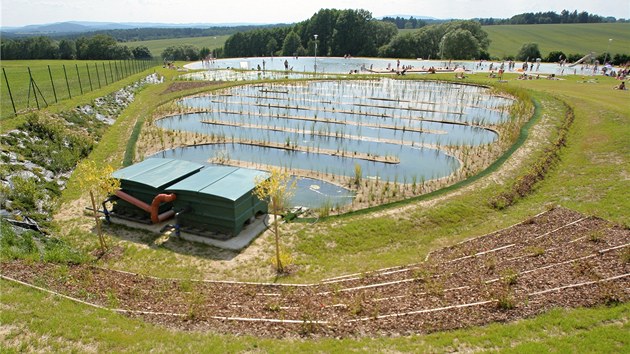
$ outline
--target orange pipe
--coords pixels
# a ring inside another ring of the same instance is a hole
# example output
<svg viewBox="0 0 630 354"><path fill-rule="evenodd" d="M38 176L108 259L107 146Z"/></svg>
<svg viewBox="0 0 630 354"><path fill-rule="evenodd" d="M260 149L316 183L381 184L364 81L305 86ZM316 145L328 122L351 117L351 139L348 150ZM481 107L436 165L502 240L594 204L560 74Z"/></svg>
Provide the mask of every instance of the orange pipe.
<svg viewBox="0 0 630 354"><path fill-rule="evenodd" d="M122 199L139 208L145 211L150 213L151 211L151 206L144 202L126 193L121 190L115 191L115 195Z"/></svg>
<svg viewBox="0 0 630 354"><path fill-rule="evenodd" d="M174 211L167 211L159 215L158 214L160 204L164 202L171 202L175 200L177 195L173 194L158 194L153 200L150 207L151 219L153 223L158 223L171 217L174 215Z"/></svg>
<svg viewBox="0 0 630 354"><path fill-rule="evenodd" d="M158 223L168 219L174 216L175 212L173 210L169 210L161 214L158 214L160 204L164 202L173 202L176 198L176 194L160 194L155 197L150 205L126 193L121 190L115 192L116 196L145 211L150 213L152 223Z"/></svg>

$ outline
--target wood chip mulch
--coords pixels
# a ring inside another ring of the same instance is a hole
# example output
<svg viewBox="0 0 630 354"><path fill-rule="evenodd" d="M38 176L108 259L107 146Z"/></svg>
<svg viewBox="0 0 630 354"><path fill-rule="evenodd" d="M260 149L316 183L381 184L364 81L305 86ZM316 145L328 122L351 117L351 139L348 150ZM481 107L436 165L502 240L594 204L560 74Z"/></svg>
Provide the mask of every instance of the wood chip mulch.
<svg viewBox="0 0 630 354"><path fill-rule="evenodd" d="M273 337L327 337L394 336L440 331L531 317L555 307L567 308L619 303L630 300L630 231L595 217L587 217L571 210L556 208L511 227L432 252L426 261L416 264L327 279L314 284L292 285L162 279L100 268L89 265L63 266L47 263L30 263L18 260L0 263L2 277L20 281L170 328Z"/></svg>

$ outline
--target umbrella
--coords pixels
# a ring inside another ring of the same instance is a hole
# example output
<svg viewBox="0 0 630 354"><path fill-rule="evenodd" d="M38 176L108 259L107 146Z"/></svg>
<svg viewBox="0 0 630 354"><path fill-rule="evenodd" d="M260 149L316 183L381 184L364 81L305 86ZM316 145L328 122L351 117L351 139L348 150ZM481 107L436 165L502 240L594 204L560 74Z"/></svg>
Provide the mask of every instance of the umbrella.
<svg viewBox="0 0 630 354"><path fill-rule="evenodd" d="M453 71L455 72L465 72L465 69L463 68L458 68Z"/></svg>

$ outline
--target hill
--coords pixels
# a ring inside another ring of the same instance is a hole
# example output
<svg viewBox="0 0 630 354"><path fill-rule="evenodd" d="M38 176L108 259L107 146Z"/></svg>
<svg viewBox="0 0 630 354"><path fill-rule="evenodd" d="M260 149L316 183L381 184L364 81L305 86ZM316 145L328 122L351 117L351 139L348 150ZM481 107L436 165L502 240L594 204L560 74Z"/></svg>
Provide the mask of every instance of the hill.
<svg viewBox="0 0 630 354"><path fill-rule="evenodd" d="M513 25L483 26L484 30L488 33L491 40L489 51L492 57L502 57L506 55L516 55L524 43L537 43L543 56L552 51L562 51L566 54L579 53L585 54L592 51L598 53L606 52L609 43L608 39L613 39L610 43L610 53L630 53L630 23L596 23L594 24L566 24L534 25Z"/></svg>
<svg viewBox="0 0 630 354"><path fill-rule="evenodd" d="M610 53L615 54L630 53L630 23L594 23L590 24L570 24L506 25L483 26L482 28L487 32L491 41L489 48L490 56L500 58L507 55L516 55L524 43L537 43L543 57L551 51L562 51L566 54L585 53L593 51L597 53L605 52L609 44L608 39L613 39L610 43ZM399 30L400 34L415 30Z"/></svg>

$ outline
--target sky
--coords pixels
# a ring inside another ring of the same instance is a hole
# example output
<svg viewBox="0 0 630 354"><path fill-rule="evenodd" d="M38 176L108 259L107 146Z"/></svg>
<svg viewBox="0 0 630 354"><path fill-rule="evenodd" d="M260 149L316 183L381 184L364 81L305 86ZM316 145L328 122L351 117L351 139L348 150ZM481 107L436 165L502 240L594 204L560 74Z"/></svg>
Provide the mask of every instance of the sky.
<svg viewBox="0 0 630 354"><path fill-rule="evenodd" d="M188 23L292 23L306 20L321 8L352 9L365 9L371 12L374 17L393 15L408 15L432 17L442 19L455 18L459 19L480 18L508 18L519 13L554 11L558 13L564 9L583 11L602 16L613 16L617 18L630 19L630 0L449 0L445 1L429 0L258 0L191 0L185 1L163 0L0 0L1 12L1 27L9 27L70 21Z"/></svg>

